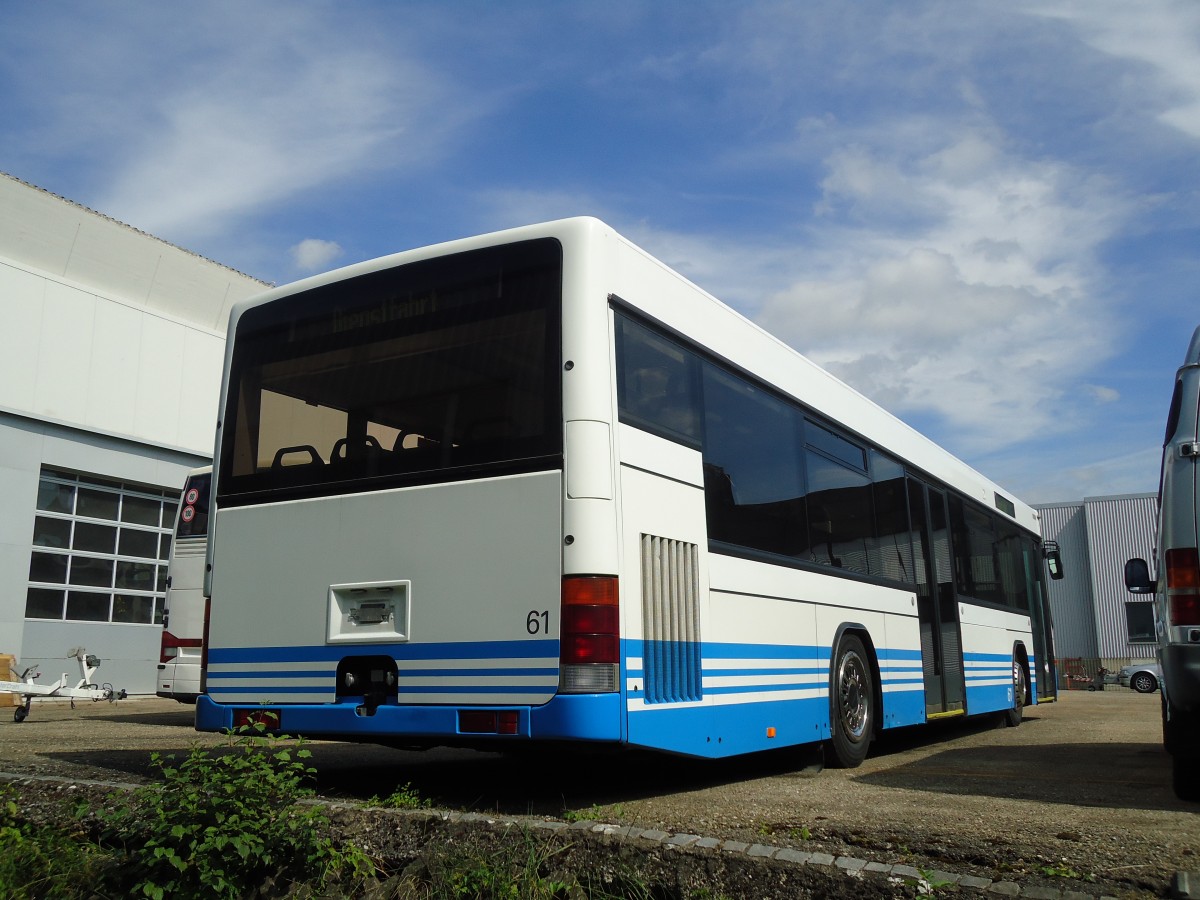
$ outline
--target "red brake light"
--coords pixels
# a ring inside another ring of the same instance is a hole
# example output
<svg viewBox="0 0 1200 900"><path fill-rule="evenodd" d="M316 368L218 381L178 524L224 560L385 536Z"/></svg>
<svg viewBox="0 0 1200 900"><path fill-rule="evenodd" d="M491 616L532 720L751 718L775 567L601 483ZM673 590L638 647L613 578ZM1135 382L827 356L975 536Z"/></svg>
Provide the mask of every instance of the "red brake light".
<svg viewBox="0 0 1200 900"><path fill-rule="evenodd" d="M616 577L598 576L570 576L563 579L562 594L562 625L560 637L560 660L565 665L592 663L615 664L619 662L619 607L618 584Z"/></svg>
<svg viewBox="0 0 1200 900"><path fill-rule="evenodd" d="M1196 548L1167 549L1165 556L1167 589L1167 596L1171 626L1187 626L1200 625L1200 554Z"/></svg>

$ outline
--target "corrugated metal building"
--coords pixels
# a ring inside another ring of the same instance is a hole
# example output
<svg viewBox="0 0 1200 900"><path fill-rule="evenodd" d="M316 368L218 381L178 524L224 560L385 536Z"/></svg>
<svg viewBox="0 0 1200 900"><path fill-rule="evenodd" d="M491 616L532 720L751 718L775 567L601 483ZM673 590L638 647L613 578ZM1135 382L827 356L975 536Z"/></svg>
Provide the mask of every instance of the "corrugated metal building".
<svg viewBox="0 0 1200 900"><path fill-rule="evenodd" d="M1081 501L1036 505L1042 516L1042 538L1059 543L1065 574L1061 580L1049 582L1049 595L1054 622L1055 651L1060 661L1060 679L1073 672L1091 676L1101 666L1113 671L1131 662L1152 659L1155 654L1152 601L1126 592L1123 572L1126 559L1137 556L1152 559L1157 499L1155 493L1087 498Z"/></svg>

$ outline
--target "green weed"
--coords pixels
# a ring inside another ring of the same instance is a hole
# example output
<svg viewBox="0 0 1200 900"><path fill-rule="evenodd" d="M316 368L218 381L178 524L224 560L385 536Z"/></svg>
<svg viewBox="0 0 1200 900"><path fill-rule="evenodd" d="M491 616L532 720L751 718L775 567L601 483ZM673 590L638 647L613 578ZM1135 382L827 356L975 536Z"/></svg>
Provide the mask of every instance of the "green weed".
<svg viewBox="0 0 1200 900"><path fill-rule="evenodd" d="M118 832L150 835L146 841L132 846L129 873L131 892L157 900L169 896L201 896L234 900L269 885L315 881L320 887L340 879L361 879L374 873L371 861L357 847L337 848L327 834L327 819L318 807L299 804L313 793L307 784L314 772L305 762L311 755L302 742L267 734L263 724L231 737L230 751L212 754L197 746L176 765L174 756L152 755L163 781L138 790L136 802L113 819Z"/></svg>
<svg viewBox="0 0 1200 900"><path fill-rule="evenodd" d="M432 807L432 801L421 797L417 789L413 788L410 783L405 783L394 790L388 797L381 799L376 795L365 801L365 805L370 808L382 808L406 810L428 809Z"/></svg>

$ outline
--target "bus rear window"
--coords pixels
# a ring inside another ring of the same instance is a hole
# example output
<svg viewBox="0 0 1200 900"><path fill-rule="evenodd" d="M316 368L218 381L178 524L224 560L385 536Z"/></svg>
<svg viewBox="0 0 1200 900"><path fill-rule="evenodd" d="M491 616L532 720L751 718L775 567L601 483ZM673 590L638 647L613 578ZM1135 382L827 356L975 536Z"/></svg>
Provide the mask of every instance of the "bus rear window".
<svg viewBox="0 0 1200 900"><path fill-rule="evenodd" d="M218 488L223 497L284 491L292 495L370 489L413 480L456 480L502 467L532 469L561 463L561 393L559 382L561 279L561 248L556 240L538 240L484 249L375 272L254 307L241 316L235 336Z"/></svg>

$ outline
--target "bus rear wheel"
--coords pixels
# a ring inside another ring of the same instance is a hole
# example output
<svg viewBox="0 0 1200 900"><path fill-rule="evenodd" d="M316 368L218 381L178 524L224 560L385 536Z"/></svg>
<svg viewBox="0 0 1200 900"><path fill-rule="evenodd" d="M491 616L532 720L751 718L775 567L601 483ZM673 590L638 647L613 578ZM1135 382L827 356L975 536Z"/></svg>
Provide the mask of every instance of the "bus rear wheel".
<svg viewBox="0 0 1200 900"><path fill-rule="evenodd" d="M875 724L875 698L871 669L864 646L858 637L849 634L839 643L831 673L831 737L829 743L831 765L840 768L854 768L860 765L867 755Z"/></svg>

